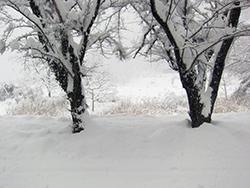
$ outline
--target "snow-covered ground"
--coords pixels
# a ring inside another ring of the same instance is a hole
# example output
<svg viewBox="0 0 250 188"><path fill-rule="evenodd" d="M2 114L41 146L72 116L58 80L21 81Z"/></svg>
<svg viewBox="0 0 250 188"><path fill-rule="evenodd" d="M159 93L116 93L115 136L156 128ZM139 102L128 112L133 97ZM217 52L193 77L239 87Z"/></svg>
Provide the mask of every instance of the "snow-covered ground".
<svg viewBox="0 0 250 188"><path fill-rule="evenodd" d="M250 187L250 124L250 113L230 113L228 114L215 114L212 124L205 124L197 129L191 129L186 115L171 116L144 116L126 115L92 116L93 120L88 120L85 131L79 134L70 134L70 120L64 117L56 118L41 116L0 116L0 188L77 188L81 187L88 188L188 188L246 188Z"/></svg>
<svg viewBox="0 0 250 188"><path fill-rule="evenodd" d="M136 59L123 62L118 62L114 61L108 64L109 70L111 75L113 75L113 82L117 85L118 95L120 97L129 97L133 98L140 97L140 98L145 97L158 97L159 95L163 95L169 92L173 92L178 95L185 95L185 91L183 89L177 72L170 69L167 62L157 62L151 63L144 60L139 60Z"/></svg>
<svg viewBox="0 0 250 188"><path fill-rule="evenodd" d="M70 120L67 116L63 117L33 116L6 116L6 110L14 105L12 100L6 100L0 104L0 188L77 188L81 187L88 188L187 188L246 188L250 187L250 124L250 112L240 113L214 114L212 124L205 124L197 129L190 129L188 115L178 115L158 116L121 114L101 116L92 115L87 122L86 129L82 133L73 135L70 130ZM161 63L152 63L135 60L127 62L115 62L111 59L109 70L113 77L113 81L117 88L117 100L128 99L136 101L147 98L153 99L166 103L166 96L174 100L172 93L177 97L182 98L186 97L177 73L169 69L167 64ZM239 81L232 77L226 77L227 91L229 95L236 89ZM96 104L96 114L108 107L103 104ZM223 86L220 95L224 95Z"/></svg>

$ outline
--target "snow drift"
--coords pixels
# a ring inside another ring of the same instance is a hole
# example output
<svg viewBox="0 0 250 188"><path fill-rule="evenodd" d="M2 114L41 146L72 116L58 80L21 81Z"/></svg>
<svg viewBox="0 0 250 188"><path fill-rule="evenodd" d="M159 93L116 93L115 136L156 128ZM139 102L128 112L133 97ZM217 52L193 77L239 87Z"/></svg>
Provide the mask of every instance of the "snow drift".
<svg viewBox="0 0 250 188"><path fill-rule="evenodd" d="M123 114L106 116L92 116L93 121L89 119L85 131L79 134L71 134L69 125L71 120L63 117L57 118L42 116L0 116L0 187L5 188L66 188L70 187L99 188L158 188L166 187L205 188L209 187L224 188L233 188L237 187L246 188L250 186L249 176L250 172L250 139L249 113L240 113L218 114L214 115L212 124L205 124L197 129L191 129L188 116L140 116Z"/></svg>

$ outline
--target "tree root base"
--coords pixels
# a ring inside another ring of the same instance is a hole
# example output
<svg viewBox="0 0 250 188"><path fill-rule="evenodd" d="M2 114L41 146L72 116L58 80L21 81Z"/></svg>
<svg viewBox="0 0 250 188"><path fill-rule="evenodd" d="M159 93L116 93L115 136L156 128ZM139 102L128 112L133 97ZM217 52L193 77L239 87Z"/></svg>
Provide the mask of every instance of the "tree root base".
<svg viewBox="0 0 250 188"><path fill-rule="evenodd" d="M72 133L79 133L85 129L82 127L75 127L72 129Z"/></svg>

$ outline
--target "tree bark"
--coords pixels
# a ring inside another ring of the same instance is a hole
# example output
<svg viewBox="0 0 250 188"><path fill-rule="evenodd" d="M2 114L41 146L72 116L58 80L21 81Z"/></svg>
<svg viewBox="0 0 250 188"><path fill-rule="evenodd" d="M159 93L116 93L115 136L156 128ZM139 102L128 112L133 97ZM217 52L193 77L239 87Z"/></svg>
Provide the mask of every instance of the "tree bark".
<svg viewBox="0 0 250 188"><path fill-rule="evenodd" d="M207 122L208 121L204 115L203 116L202 112L204 105L201 101L200 94L199 95L199 90L195 88L187 88L186 91L188 97L189 107L189 115L191 119L191 124L192 128L196 128L198 127L205 122Z"/></svg>
<svg viewBox="0 0 250 188"><path fill-rule="evenodd" d="M83 88L81 79L80 75L76 75L73 80L73 91L67 94L70 102L72 121L73 123L72 128L72 132L74 133L78 133L85 129L84 128L83 116L86 110L87 104L86 106L84 91L83 93Z"/></svg>
<svg viewBox="0 0 250 188"><path fill-rule="evenodd" d="M84 121L83 123L84 118L83 116L86 110L87 106L85 99L85 95L83 86L82 81L82 77L80 69L80 65L78 62L78 58L75 56L73 47L69 45L68 51L70 55L69 61L70 61L72 68L74 76L73 78L73 88L71 88L72 86L68 85L67 91L68 98L70 102L71 110L72 122L73 120L72 131L74 133L78 133L84 130ZM68 80L68 84L70 84L69 82ZM69 92L68 90L69 87Z"/></svg>
<svg viewBox="0 0 250 188"><path fill-rule="evenodd" d="M214 108L214 107L217 97L220 84L220 83L225 65L226 58L229 50L234 38L232 38L224 41L223 42L217 58L215 62L215 65L214 70L212 75L212 79L209 86L211 89L212 87L211 104L210 112L207 118L211 118Z"/></svg>
<svg viewBox="0 0 250 188"><path fill-rule="evenodd" d="M187 96L189 105L189 115L191 120L191 124L192 128L196 128L198 127L205 122L210 123L211 121L211 119L207 117L205 117L202 113L204 107L204 103L201 100L201 90L195 83L197 75L192 71L191 70L189 74L184 74L180 72L179 71L181 79L181 80L183 87L186 91Z"/></svg>

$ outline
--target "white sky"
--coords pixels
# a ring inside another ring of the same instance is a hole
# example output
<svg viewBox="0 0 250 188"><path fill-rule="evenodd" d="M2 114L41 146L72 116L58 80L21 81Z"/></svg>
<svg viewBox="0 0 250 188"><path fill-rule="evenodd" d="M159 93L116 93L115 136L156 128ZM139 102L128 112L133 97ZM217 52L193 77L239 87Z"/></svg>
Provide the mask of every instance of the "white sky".
<svg viewBox="0 0 250 188"><path fill-rule="evenodd" d="M14 53L7 52L2 55L0 55L0 83L10 83L15 82L22 78L24 76L22 75L21 74L21 67L23 63L21 59L19 63L18 60L18 59L13 57L16 57L16 54Z"/></svg>

